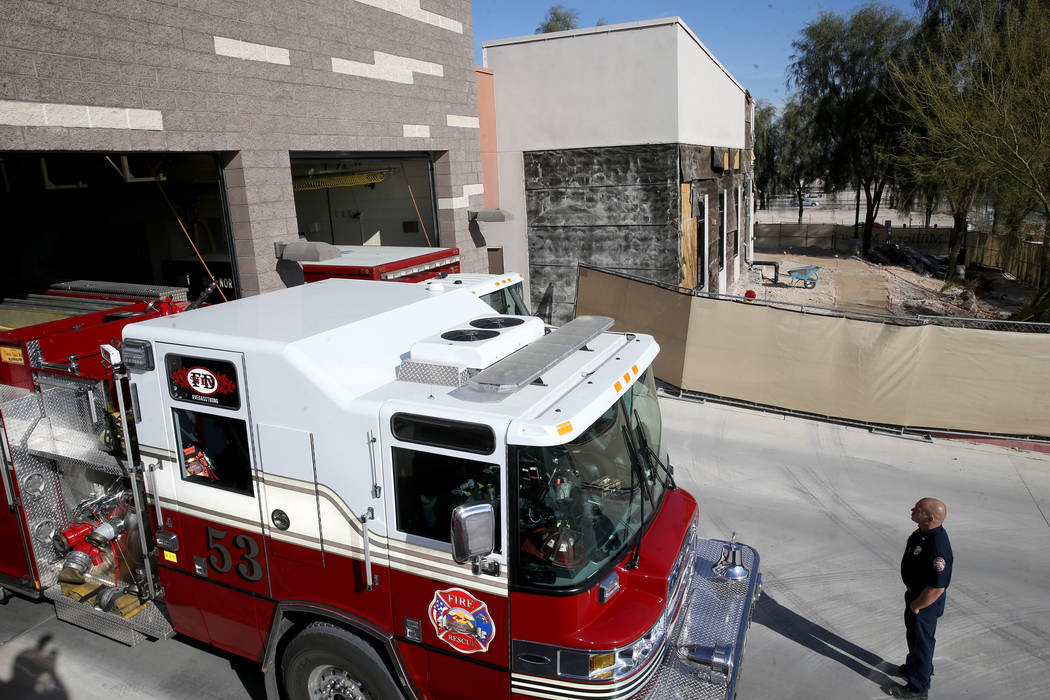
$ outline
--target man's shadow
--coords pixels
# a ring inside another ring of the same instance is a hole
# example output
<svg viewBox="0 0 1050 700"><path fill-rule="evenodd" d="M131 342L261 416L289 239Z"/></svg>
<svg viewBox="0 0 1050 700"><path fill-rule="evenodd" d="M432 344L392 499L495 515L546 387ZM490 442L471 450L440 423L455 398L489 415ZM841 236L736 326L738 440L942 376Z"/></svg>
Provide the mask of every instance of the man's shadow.
<svg viewBox="0 0 1050 700"><path fill-rule="evenodd" d="M847 667L881 687L895 684L887 672L896 673L896 667L879 656L849 641L789 609L764 592L755 609L753 621L764 626L801 645Z"/></svg>
<svg viewBox="0 0 1050 700"><path fill-rule="evenodd" d="M35 647L27 649L18 654L14 660L9 681L0 681L0 698L16 698L30 700L68 700L69 696L55 672L57 653L54 649L46 650L52 636L48 634L42 636Z"/></svg>

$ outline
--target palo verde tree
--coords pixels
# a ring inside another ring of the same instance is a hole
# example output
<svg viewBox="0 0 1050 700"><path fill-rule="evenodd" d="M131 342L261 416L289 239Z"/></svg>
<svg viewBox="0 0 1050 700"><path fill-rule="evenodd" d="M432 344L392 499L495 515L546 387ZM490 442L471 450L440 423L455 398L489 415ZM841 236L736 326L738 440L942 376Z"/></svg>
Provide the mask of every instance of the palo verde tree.
<svg viewBox="0 0 1050 700"><path fill-rule="evenodd" d="M814 135L822 151L824 176L829 186L840 187L852 184L862 189L865 197L865 219L863 231L863 249L866 254L871 249L872 229L885 188L891 181L896 163L892 155L899 132L897 111L888 66L904 53L911 23L899 13L877 4L867 4L848 17L825 12L815 21L803 28L800 38L792 43L795 50L788 72L799 99L812 114Z"/></svg>
<svg viewBox="0 0 1050 700"><path fill-rule="evenodd" d="M547 17L537 26L535 33L540 34L574 29L579 27L579 12L574 9L568 9L561 5L556 5L551 7L548 11Z"/></svg>
<svg viewBox="0 0 1050 700"><path fill-rule="evenodd" d="M1027 318L1050 311L1050 3L1046 0L938 0L928 3L927 14L935 18L935 37L911 65L903 64L898 71L898 82L904 103L926 135L926 143L957 163L985 163L996 180L996 190L1008 183L1036 203L1044 222L1040 283L1035 303L1021 314Z"/></svg>

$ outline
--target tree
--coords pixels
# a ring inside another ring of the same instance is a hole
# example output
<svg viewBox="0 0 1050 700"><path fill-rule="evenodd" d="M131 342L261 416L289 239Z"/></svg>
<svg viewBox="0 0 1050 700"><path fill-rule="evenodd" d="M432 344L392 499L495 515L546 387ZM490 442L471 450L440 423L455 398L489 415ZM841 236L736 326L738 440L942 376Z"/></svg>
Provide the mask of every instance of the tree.
<svg viewBox="0 0 1050 700"><path fill-rule="evenodd" d="M795 198L798 208L798 222L802 224L805 190L817 179L822 168L822 150L815 135L813 116L806 105L795 97L787 103L777 126L777 133L779 137L779 150L777 162L778 183L789 190Z"/></svg>
<svg viewBox="0 0 1050 700"><path fill-rule="evenodd" d="M978 163L994 174L997 190L1008 184L1017 190L1014 201L1033 200L1043 217L1044 229L1039 291L1033 307L1024 312L1028 317L1050 310L1050 86L1050 3L1045 0L938 0L929 4L926 16L934 19L935 40L927 42L912 65L898 71L901 96L925 134L925 143L957 167Z"/></svg>
<svg viewBox="0 0 1050 700"><path fill-rule="evenodd" d="M574 9L568 9L561 5L556 5L551 7L548 11L547 17L537 27L535 33L540 34L574 29L578 27L579 17L579 12Z"/></svg>
<svg viewBox="0 0 1050 700"><path fill-rule="evenodd" d="M776 108L767 101L760 99L755 103L755 141L754 145L755 161L755 182L760 208L768 208L768 200L779 180L778 162L780 137L778 127Z"/></svg>
<svg viewBox="0 0 1050 700"><path fill-rule="evenodd" d="M885 188L892 178L896 162L892 156L898 134L899 113L896 108L888 66L903 54L911 24L900 13L876 4L861 6L851 17L844 18L832 13L822 13L817 20L803 28L800 38L793 43L795 54L789 68L790 81L797 87L800 102L806 104L813 117L813 134L822 152L824 176L829 186L838 187L854 184L864 191L866 205L862 248L866 254L871 248L872 228Z"/></svg>

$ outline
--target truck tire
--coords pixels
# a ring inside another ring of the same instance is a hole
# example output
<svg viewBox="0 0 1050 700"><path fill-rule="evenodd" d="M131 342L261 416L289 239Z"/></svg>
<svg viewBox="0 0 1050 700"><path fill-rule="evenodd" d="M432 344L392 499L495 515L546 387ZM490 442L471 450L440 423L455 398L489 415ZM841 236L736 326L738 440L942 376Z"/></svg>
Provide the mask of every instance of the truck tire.
<svg viewBox="0 0 1050 700"><path fill-rule="evenodd" d="M317 621L310 624L292 639L282 655L282 671L284 687L289 700L401 700L403 696L380 656L372 646L351 632L329 623Z"/></svg>

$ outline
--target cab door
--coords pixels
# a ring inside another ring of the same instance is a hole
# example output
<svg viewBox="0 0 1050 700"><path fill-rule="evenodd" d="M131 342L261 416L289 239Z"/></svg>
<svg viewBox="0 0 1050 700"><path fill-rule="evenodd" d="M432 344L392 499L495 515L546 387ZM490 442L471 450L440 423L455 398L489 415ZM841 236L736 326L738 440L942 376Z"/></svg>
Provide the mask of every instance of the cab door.
<svg viewBox="0 0 1050 700"><path fill-rule="evenodd" d="M157 343L157 361L166 387L161 400L169 444L175 453L172 473L157 486L166 518L165 529L178 536L178 551L161 554L161 579L174 622L181 615L186 626L219 647L250 657L259 656L269 619L270 582L261 521L261 482L257 467L243 354Z"/></svg>
<svg viewBox="0 0 1050 700"><path fill-rule="evenodd" d="M17 495L17 483L13 466L13 459L8 442L2 412L0 412L0 483L0 541L6 543L0 550L0 585L9 586L28 593L36 593L34 586L35 578L27 545L26 526Z"/></svg>
<svg viewBox="0 0 1050 700"><path fill-rule="evenodd" d="M499 507L506 491L505 447L502 436L506 431L467 420L419 414L415 407L386 405L380 415L383 462L385 466L386 496L393 610L397 636L425 652L429 689L435 698L509 698L510 678L508 666L509 616L505 550L506 536L506 513ZM457 505L480 502L493 503L497 517L497 550L488 560L487 572L474 574L471 564L455 564L451 554L451 513Z"/></svg>

